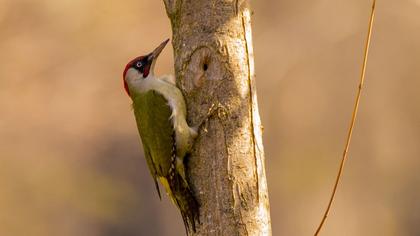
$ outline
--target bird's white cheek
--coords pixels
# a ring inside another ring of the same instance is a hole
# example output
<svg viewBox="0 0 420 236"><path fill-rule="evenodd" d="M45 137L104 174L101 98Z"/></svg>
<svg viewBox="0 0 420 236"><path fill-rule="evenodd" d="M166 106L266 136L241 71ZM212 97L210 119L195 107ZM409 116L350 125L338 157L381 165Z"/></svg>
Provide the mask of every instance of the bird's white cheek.
<svg viewBox="0 0 420 236"><path fill-rule="evenodd" d="M142 76L142 74L141 74L136 70L132 68L131 68L127 71L126 76L126 81L129 82L137 80L141 78Z"/></svg>

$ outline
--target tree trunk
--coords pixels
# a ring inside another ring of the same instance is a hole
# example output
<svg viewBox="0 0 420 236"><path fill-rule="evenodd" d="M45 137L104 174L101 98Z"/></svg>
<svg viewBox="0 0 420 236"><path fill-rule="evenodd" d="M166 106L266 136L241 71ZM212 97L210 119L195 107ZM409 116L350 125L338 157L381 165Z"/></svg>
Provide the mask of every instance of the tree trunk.
<svg viewBox="0 0 420 236"><path fill-rule="evenodd" d="M175 72L178 86L184 94L188 109L188 120L190 124L197 124L204 119L210 107L214 104L218 108L216 114L212 115L201 130L187 165L188 178L200 206L200 222L197 226L197 233L189 232L193 235L227 235L232 236L241 235L271 235L268 194L264 163L264 153L261 134L262 129L259 116L255 86L255 79L250 17L251 13L246 0L164 0L167 13L171 21L173 33L173 44L175 60Z"/></svg>

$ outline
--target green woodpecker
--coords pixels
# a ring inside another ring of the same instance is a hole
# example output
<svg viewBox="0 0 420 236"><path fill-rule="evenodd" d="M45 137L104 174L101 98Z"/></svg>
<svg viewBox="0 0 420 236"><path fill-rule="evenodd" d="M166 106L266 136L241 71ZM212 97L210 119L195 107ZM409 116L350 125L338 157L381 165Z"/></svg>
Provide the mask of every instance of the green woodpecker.
<svg viewBox="0 0 420 236"><path fill-rule="evenodd" d="M170 39L167 39L157 47L154 51L149 54L135 58L126 65L123 75L124 87L127 93L134 103L132 104L138 129L142 142L145 156L149 170L155 183L158 194L161 199L161 196L157 180L159 180L164 187L168 195L174 203L180 210L187 232L189 227L195 232L195 224L198 220L198 204L187 181L185 172L184 159L187 154L191 151L194 140L197 135L197 128L190 127L187 123L186 118L186 106L184 98L181 92L176 86L173 77L169 76L158 77L154 75L154 66L159 55Z"/></svg>

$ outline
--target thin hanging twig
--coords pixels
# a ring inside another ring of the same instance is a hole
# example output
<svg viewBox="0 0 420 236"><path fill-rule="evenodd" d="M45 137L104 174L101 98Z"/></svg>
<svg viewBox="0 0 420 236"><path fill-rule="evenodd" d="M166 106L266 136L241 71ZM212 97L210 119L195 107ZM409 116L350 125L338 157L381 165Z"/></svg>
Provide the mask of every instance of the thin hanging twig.
<svg viewBox="0 0 420 236"><path fill-rule="evenodd" d="M319 225L314 235L317 236L322 228L327 218L335 196L344 168L347 159L347 155L349 148L352 135L356 119L362 90L364 83L367 62L368 56L371 37L372 30L375 13L376 0L373 0L372 8L371 13L369 24L368 33L365 47L364 60L363 62L361 76L353 112L349 129L345 147L342 158L339 170L334 186L327 208Z"/></svg>

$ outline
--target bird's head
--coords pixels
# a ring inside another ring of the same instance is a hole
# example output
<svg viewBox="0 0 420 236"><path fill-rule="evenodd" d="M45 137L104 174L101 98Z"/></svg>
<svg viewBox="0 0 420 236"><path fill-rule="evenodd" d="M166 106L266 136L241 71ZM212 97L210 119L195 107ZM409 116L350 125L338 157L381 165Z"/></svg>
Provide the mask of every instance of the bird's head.
<svg viewBox="0 0 420 236"><path fill-rule="evenodd" d="M154 74L154 68L157 58L164 48L169 41L169 38L163 42L152 52L146 55L138 57L132 60L127 64L123 73L124 89L130 97L130 94L126 80L129 79L135 80L138 79L145 79L150 76Z"/></svg>

